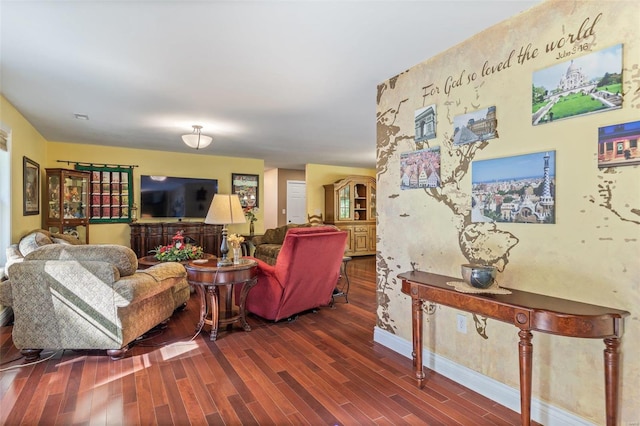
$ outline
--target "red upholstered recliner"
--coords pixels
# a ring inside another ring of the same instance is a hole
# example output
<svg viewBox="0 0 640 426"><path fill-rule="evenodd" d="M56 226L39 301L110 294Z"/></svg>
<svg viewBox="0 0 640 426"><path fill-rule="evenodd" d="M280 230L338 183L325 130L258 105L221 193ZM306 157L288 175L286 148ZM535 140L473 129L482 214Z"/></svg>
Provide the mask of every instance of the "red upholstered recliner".
<svg viewBox="0 0 640 426"><path fill-rule="evenodd" d="M257 259L259 269L257 285L250 290L246 300L246 310L264 318L276 321L304 311L330 304L333 291L339 278L340 268L346 245L347 232L338 230L331 226L318 226L320 227L296 228L290 229L287 233L275 265L270 265Z"/></svg>

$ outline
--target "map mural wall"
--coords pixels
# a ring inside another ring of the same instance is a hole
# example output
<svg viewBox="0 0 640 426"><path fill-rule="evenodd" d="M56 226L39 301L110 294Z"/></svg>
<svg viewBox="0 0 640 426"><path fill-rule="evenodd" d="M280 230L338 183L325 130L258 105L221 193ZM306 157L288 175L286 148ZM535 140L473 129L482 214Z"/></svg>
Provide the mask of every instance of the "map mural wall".
<svg viewBox="0 0 640 426"><path fill-rule="evenodd" d="M549 0L379 84L377 93L378 287L378 329L411 341L411 300L400 292L399 273L417 269L461 278L460 264L479 263L497 266L499 286L627 310L622 350L620 416L623 424L640 424L640 320L640 175L637 122L640 118L640 3L629 1L598 2ZM573 339L533 332L533 397L597 424L604 423L603 344L601 340ZM456 332L456 310L440 306L425 307L424 348L514 388L518 389L517 332L515 326L468 314L471 330L466 334ZM534 159L530 171L513 167L520 158ZM599 129L619 130L615 137L599 138ZM484 160L502 159L492 168Z"/></svg>

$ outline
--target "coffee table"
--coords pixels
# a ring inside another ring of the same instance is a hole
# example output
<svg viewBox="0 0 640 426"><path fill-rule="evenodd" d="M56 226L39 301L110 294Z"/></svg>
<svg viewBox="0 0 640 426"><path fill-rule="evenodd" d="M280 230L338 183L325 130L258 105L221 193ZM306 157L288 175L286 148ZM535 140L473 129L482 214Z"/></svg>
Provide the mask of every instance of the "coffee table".
<svg viewBox="0 0 640 426"><path fill-rule="evenodd" d="M189 283L193 286L200 297L201 304L200 317L196 330L200 332L205 324L211 325L210 340L215 342L220 325L231 325L238 321L246 332L252 330L246 320L245 302L249 290L257 284L258 269L256 261L242 258L239 263L228 266L217 266L217 259L205 259L197 261L191 261L185 265ZM239 307L239 312L233 316L232 299L235 284L243 284L238 303ZM219 289L222 285L226 288L225 302L225 318L220 319L219 296ZM207 318L209 310L212 318Z"/></svg>

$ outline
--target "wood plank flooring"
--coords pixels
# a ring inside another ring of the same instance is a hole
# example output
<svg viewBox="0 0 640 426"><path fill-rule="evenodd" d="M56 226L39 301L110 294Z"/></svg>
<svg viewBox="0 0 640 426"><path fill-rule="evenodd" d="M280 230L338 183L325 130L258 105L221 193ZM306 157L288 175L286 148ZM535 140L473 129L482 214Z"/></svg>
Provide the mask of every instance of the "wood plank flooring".
<svg viewBox="0 0 640 426"><path fill-rule="evenodd" d="M429 370L425 389L418 389L413 378L411 361L372 341L376 306L374 257L354 258L348 265L351 284L348 303L339 297L334 307L300 315L295 321L274 323L251 316L248 320L254 330L247 333L236 327L232 331L220 330L217 342L210 342L205 332L192 339L198 313L198 299L193 295L185 311L176 313L166 328L137 343L121 361L112 361L103 352L45 351L42 355L53 355L49 360L33 365L11 368L24 362L11 342L11 326L0 328L0 424L5 425L172 425L203 425L207 424L244 425L390 425L413 424L442 425L520 425L518 414Z"/></svg>

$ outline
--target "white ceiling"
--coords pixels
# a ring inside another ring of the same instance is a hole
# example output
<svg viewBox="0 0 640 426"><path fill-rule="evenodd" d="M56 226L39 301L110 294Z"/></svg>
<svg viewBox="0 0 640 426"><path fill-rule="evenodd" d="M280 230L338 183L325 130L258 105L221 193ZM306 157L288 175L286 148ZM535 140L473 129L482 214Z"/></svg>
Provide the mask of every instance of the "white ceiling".
<svg viewBox="0 0 640 426"><path fill-rule="evenodd" d="M497 23L538 4L541 0L411 1L241 1L117 1L0 1L0 85L2 93L47 140L183 152L195 152L182 143L179 135L190 132L193 124L203 125L203 133L215 137L212 145L200 151L204 154L265 159L265 167L303 169L306 163L375 168L376 86L383 81ZM89 115L88 122L74 119L76 113Z"/></svg>

